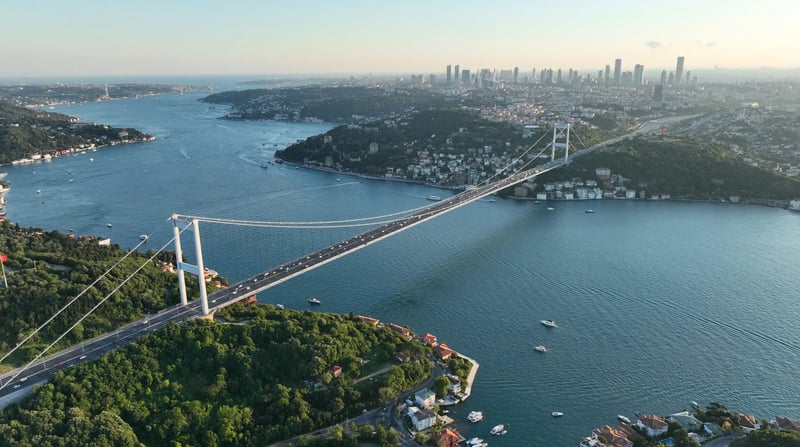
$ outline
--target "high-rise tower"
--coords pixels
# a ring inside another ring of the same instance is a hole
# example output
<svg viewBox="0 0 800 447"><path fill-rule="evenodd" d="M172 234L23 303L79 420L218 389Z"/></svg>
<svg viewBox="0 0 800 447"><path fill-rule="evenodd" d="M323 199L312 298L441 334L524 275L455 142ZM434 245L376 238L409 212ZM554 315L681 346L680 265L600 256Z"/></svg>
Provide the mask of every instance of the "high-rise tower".
<svg viewBox="0 0 800 447"><path fill-rule="evenodd" d="M447 65L446 68L446 83L449 84L452 82L452 69L451 65Z"/></svg>
<svg viewBox="0 0 800 447"><path fill-rule="evenodd" d="M684 67L684 58L685 57L681 56L677 58L677 61L675 75L675 84L681 84L682 82L682 78Z"/></svg>
<svg viewBox="0 0 800 447"><path fill-rule="evenodd" d="M617 85L621 84L620 83L621 72L622 64L622 60L618 58L618 59L615 60L614 71L614 83Z"/></svg>

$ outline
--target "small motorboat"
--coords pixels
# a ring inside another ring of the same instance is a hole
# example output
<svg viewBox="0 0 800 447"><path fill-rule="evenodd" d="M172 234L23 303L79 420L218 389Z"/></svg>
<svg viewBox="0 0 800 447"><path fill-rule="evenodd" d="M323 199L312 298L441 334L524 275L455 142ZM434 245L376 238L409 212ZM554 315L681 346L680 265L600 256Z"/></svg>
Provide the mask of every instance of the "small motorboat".
<svg viewBox="0 0 800 447"><path fill-rule="evenodd" d="M114 226L110 223L108 223L106 224L108 228L110 228Z"/></svg>
<svg viewBox="0 0 800 447"><path fill-rule="evenodd" d="M495 426L490 430L490 435L499 435L503 434L504 430L506 432L504 424L500 424Z"/></svg>
<svg viewBox="0 0 800 447"><path fill-rule="evenodd" d="M543 353L547 352L547 348L543 345L540 345L533 348L537 351Z"/></svg>
<svg viewBox="0 0 800 447"><path fill-rule="evenodd" d="M631 423L631 420L627 417L623 415L617 415L617 418L621 421L626 423L629 424Z"/></svg>
<svg viewBox="0 0 800 447"><path fill-rule="evenodd" d="M549 320L541 320L540 322L541 324L551 328L556 328L558 327L555 321L553 320L547 319Z"/></svg>
<svg viewBox="0 0 800 447"><path fill-rule="evenodd" d="M564 415L564 413L563 412L555 411L550 414L554 417L560 417Z"/></svg>
<svg viewBox="0 0 800 447"><path fill-rule="evenodd" d="M143 234L139 236L139 239L142 241L147 241L149 239L148 235L144 234Z"/></svg>
<svg viewBox="0 0 800 447"><path fill-rule="evenodd" d="M314 297L310 297L309 299L308 297L308 303L314 305L320 305L321 303L322 302L318 299Z"/></svg>

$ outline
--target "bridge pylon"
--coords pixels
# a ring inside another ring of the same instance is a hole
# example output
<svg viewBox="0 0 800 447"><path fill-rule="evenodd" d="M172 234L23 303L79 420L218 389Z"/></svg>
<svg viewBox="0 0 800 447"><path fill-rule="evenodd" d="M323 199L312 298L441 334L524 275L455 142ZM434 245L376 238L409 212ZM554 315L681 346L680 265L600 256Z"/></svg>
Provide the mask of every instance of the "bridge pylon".
<svg viewBox="0 0 800 447"><path fill-rule="evenodd" d="M195 248L195 252L197 260L197 265L187 263L183 261L180 233L178 225L178 216L174 213L172 217L174 227L176 264L181 304L185 306L188 302L185 281L185 271L197 275L199 286L201 303L203 315L208 315L209 313L205 276L205 270L203 262L202 249L199 228L199 219L191 219L194 236Z"/></svg>
<svg viewBox="0 0 800 447"><path fill-rule="evenodd" d="M557 124L553 126L553 137L551 145L551 161L555 160L556 148L561 149L562 148L565 150L564 159L565 164L569 162L569 139L571 126L568 124Z"/></svg>

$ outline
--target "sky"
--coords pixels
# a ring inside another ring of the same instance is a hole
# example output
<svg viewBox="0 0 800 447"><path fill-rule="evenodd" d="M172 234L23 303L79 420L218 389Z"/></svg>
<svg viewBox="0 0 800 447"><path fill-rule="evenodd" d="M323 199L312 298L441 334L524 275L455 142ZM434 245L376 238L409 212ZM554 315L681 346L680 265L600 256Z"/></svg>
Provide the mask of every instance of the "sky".
<svg viewBox="0 0 800 447"><path fill-rule="evenodd" d="M191 74L320 74L443 73L447 64L469 69L511 69L517 65L524 74L535 68L573 68L594 73L621 57L624 71L632 71L634 64L643 64L646 70L674 69L677 56L685 56L687 70L717 68L800 68L800 2L793 0L669 0L665 1L537 0L399 0L278 0L0 0L0 76L186 75Z"/></svg>

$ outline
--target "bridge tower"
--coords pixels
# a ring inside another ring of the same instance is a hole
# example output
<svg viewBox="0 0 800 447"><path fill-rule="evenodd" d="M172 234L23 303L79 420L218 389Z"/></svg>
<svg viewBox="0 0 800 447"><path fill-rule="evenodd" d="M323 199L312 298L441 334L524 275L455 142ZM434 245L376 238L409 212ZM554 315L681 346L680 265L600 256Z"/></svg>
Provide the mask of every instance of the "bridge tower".
<svg viewBox="0 0 800 447"><path fill-rule="evenodd" d="M209 311L205 278L205 270L203 262L202 249L199 228L199 219L193 219L191 221L194 235L195 249L197 260L197 265L190 264L183 261L180 233L180 229L178 225L179 217L174 213L172 217L175 242L175 252L181 304L185 306L188 302L187 297L185 281L185 272L194 273L198 278L201 303L203 315L208 315Z"/></svg>
<svg viewBox="0 0 800 447"><path fill-rule="evenodd" d="M553 137L551 145L551 161L555 161L555 153L557 148L559 149L563 148L565 150L564 161L565 165L569 160L569 139L571 126L568 124L558 124L553 127Z"/></svg>

